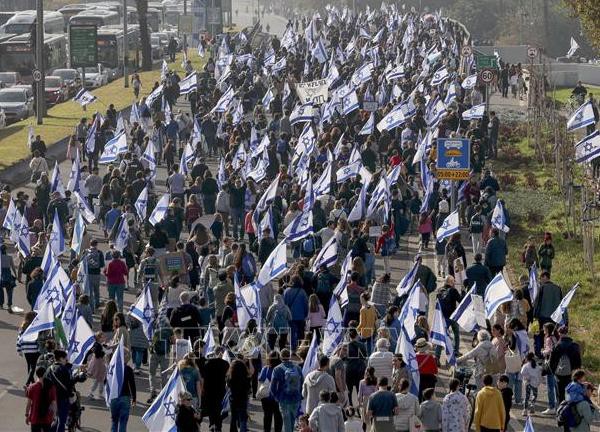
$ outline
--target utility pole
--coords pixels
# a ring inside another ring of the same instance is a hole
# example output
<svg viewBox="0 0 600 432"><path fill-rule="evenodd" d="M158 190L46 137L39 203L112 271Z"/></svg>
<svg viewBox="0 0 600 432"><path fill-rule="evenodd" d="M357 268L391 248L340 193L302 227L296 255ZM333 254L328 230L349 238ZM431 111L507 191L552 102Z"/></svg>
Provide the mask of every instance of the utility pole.
<svg viewBox="0 0 600 432"><path fill-rule="evenodd" d="M37 82L36 89L36 96L37 100L36 104L37 124L42 125L43 123L45 100L44 82L45 78L45 68L43 55L44 49L44 36L43 13L43 0L36 0L36 31L35 56L37 67L41 74L41 79Z"/></svg>
<svg viewBox="0 0 600 432"><path fill-rule="evenodd" d="M183 40L183 48L184 52L187 52L187 34L185 26L184 25ZM187 16L187 0L184 0L184 10L183 12L184 16ZM183 20L186 24L187 26L187 20Z"/></svg>
<svg viewBox="0 0 600 432"><path fill-rule="evenodd" d="M124 85L125 89L129 87L129 83L128 68L127 69L128 61L128 56L129 52L128 48L128 19L127 0L123 0L124 17L123 20L123 65Z"/></svg>

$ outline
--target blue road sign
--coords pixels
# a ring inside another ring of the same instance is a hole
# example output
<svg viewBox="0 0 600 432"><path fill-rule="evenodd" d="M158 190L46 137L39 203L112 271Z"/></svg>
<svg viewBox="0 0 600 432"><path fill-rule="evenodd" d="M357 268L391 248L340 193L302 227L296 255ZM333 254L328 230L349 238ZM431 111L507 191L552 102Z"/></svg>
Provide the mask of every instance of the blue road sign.
<svg viewBox="0 0 600 432"><path fill-rule="evenodd" d="M470 140L463 138L437 138L437 176L439 179L458 180L467 179L470 171Z"/></svg>

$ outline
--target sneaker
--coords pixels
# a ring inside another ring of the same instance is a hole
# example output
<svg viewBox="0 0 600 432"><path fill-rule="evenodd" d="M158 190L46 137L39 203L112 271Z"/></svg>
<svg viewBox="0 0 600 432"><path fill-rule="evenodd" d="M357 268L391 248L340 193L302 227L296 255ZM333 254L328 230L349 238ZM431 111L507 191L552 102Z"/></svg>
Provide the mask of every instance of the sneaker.
<svg viewBox="0 0 600 432"><path fill-rule="evenodd" d="M156 397L156 395L153 391L150 396L146 402L149 404L151 404Z"/></svg>
<svg viewBox="0 0 600 432"><path fill-rule="evenodd" d="M526 417L528 415L528 411L527 409L523 409L522 414L522 416Z"/></svg>
<svg viewBox="0 0 600 432"><path fill-rule="evenodd" d="M14 313L12 307L13 306L8 306L7 310L9 314L13 314Z"/></svg>
<svg viewBox="0 0 600 432"><path fill-rule="evenodd" d="M556 410L553 408L549 408L541 412L542 415L548 415L546 416L556 415Z"/></svg>

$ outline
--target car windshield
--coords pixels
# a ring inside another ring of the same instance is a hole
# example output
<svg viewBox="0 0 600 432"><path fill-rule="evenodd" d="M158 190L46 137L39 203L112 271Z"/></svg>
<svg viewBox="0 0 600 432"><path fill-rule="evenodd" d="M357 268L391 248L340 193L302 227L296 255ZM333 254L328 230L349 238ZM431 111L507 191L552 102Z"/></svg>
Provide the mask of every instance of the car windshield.
<svg viewBox="0 0 600 432"><path fill-rule="evenodd" d="M98 68L96 67L86 67L84 70L86 75L91 74L98 74Z"/></svg>
<svg viewBox="0 0 600 432"><path fill-rule="evenodd" d="M24 102L26 101L25 94L24 92L20 91L11 91L7 92L0 92L0 102Z"/></svg>
<svg viewBox="0 0 600 432"><path fill-rule="evenodd" d="M16 76L12 73L0 73L0 81L6 83L16 83Z"/></svg>
<svg viewBox="0 0 600 432"><path fill-rule="evenodd" d="M160 44L160 38L156 36L152 36L151 39L151 44L156 46Z"/></svg>
<svg viewBox="0 0 600 432"><path fill-rule="evenodd" d="M60 87L61 85L61 80L58 78L47 77L45 81L46 86L49 87Z"/></svg>
<svg viewBox="0 0 600 432"><path fill-rule="evenodd" d="M76 77L76 72L72 70L57 70L59 71L55 71L55 73L56 75L62 77L60 78L74 80Z"/></svg>

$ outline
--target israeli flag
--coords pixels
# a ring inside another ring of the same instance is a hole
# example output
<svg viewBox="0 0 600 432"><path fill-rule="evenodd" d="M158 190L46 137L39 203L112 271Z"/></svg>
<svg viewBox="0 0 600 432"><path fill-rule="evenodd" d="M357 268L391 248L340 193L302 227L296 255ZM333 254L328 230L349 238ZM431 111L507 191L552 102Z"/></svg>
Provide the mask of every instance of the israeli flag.
<svg viewBox="0 0 600 432"><path fill-rule="evenodd" d="M351 82L354 87L358 87L372 79L373 65L372 61L364 64L357 69L356 69L351 78Z"/></svg>
<svg viewBox="0 0 600 432"><path fill-rule="evenodd" d="M303 365L302 372L303 377L305 377L311 372L317 369L319 364L319 360L318 356L319 350L319 345L316 332L313 332L311 343L305 360Z"/></svg>
<svg viewBox="0 0 600 432"><path fill-rule="evenodd" d="M421 283L417 280L413 285L403 306L400 312L399 320L405 328L410 339L411 340L415 338L416 334L414 328L417 318L422 310L423 312L425 306L421 300L422 289L421 288Z"/></svg>
<svg viewBox="0 0 600 432"><path fill-rule="evenodd" d="M42 262L41 267L45 275L48 276L50 272L54 267L58 261L55 256L51 248L49 243L47 243L44 254Z"/></svg>
<svg viewBox="0 0 600 432"><path fill-rule="evenodd" d="M318 197L330 193L332 178L332 166L331 162L329 162L317 181L314 183L313 188L316 197Z"/></svg>
<svg viewBox="0 0 600 432"><path fill-rule="evenodd" d="M125 124L122 112L119 112L117 119L117 124L115 129L117 133L122 132L126 130Z"/></svg>
<svg viewBox="0 0 600 432"><path fill-rule="evenodd" d="M141 116L140 115L138 106L135 102L131 107L130 115L129 119L129 123L133 125L135 123L140 123Z"/></svg>
<svg viewBox="0 0 600 432"><path fill-rule="evenodd" d="M9 200L9 206L2 225L3 228L12 231L15 219L18 213L12 197L10 197Z"/></svg>
<svg viewBox="0 0 600 432"><path fill-rule="evenodd" d="M66 336L70 338L76 327L79 314L77 308L75 290L71 290L67 297L65 305L61 314L61 318L60 319Z"/></svg>
<svg viewBox="0 0 600 432"><path fill-rule="evenodd" d="M229 87L227 91L222 95L216 104L209 113L221 113L227 111L233 100L235 93L233 88Z"/></svg>
<svg viewBox="0 0 600 432"><path fill-rule="evenodd" d="M166 99L163 94L161 106L161 110L164 114L167 123L171 120L172 113L170 105Z"/></svg>
<svg viewBox="0 0 600 432"><path fill-rule="evenodd" d="M122 253L127 248L130 235L129 226L127 222L127 218L122 217L119 226L118 234L114 241L114 245L115 249Z"/></svg>
<svg viewBox="0 0 600 432"><path fill-rule="evenodd" d="M58 216L58 212L55 208L54 218L53 219L52 230L50 234L49 243L55 256L59 256L66 250L65 239L62 227L62 225Z"/></svg>
<svg viewBox="0 0 600 432"><path fill-rule="evenodd" d="M147 167L152 173L156 173L156 158L155 156L156 152L154 142L152 138L150 138L142 155L140 158L140 161L144 162Z"/></svg>
<svg viewBox="0 0 600 432"><path fill-rule="evenodd" d="M415 260L414 264L407 274L402 278L397 287L396 291L399 297L400 297L408 293L413 286L415 281L417 272L420 265L419 261Z"/></svg>
<svg viewBox="0 0 600 432"><path fill-rule="evenodd" d="M372 112L369 117L367 121L363 126L358 135L370 135L374 132L375 124L375 117L374 112Z"/></svg>
<svg viewBox="0 0 600 432"><path fill-rule="evenodd" d="M356 222L362 220L365 214L367 207L367 196L368 182L362 186L358 199L355 203L347 219L348 222Z"/></svg>
<svg viewBox="0 0 600 432"><path fill-rule="evenodd" d="M272 211L272 208L269 208L264 214L262 219L261 219L256 232L259 233L263 233L266 228L269 228L270 232L268 237L274 238L275 229Z"/></svg>
<svg viewBox="0 0 600 432"><path fill-rule="evenodd" d="M337 183L342 183L349 179L356 177L359 174L362 167L362 162L356 162L346 166L338 169L336 173Z"/></svg>
<svg viewBox="0 0 600 432"><path fill-rule="evenodd" d="M84 317L80 315L75 310L75 314L77 317L77 321L69 335L68 357L68 361L75 366L82 366L85 362L87 353L92 349L96 341L94 333L86 321Z"/></svg>
<svg viewBox="0 0 600 432"><path fill-rule="evenodd" d="M255 284L249 284L242 287L238 286L236 277L235 283L236 303L236 308L239 327L243 332L246 328L250 320L254 319L258 325L259 331L261 326L261 307L259 289Z"/></svg>
<svg viewBox="0 0 600 432"><path fill-rule="evenodd" d="M342 115L347 116L355 110L359 108L360 106L356 92L357 91L352 91L341 98L341 102L342 106Z"/></svg>
<svg viewBox="0 0 600 432"><path fill-rule="evenodd" d="M530 415L528 415L526 420L523 432L535 432L533 425L533 423Z"/></svg>
<svg viewBox="0 0 600 432"><path fill-rule="evenodd" d="M83 87L75 96L73 99L73 101L78 103L82 106L84 107L96 101L98 99Z"/></svg>
<svg viewBox="0 0 600 432"><path fill-rule="evenodd" d="M403 65L398 65L386 73L385 77L388 82L395 80L404 78L405 74L404 67Z"/></svg>
<svg viewBox="0 0 600 432"><path fill-rule="evenodd" d="M502 273L498 273L486 287L484 297L484 303L486 318L491 319L499 306L504 303L513 300L513 294Z"/></svg>
<svg viewBox="0 0 600 432"><path fill-rule="evenodd" d="M180 95L185 95L197 90L198 83L197 80L197 73L194 71L182 80L179 83L180 91Z"/></svg>
<svg viewBox="0 0 600 432"><path fill-rule="evenodd" d="M260 213L267 209L268 204L274 200L277 195L277 190L279 182L279 174L275 180L270 184L261 197L256 206L255 214L257 218Z"/></svg>
<svg viewBox="0 0 600 432"><path fill-rule="evenodd" d="M21 334L20 339L24 342L33 342L37 340L39 333L45 331L53 329L55 324L54 321L55 317L52 302L44 301L40 306L34 319L24 332Z"/></svg>
<svg viewBox="0 0 600 432"><path fill-rule="evenodd" d="M121 132L107 142L103 152L98 161L101 164L108 164L113 162L117 159L118 155L127 152L128 148L127 141L127 137L125 132Z"/></svg>
<svg viewBox="0 0 600 432"><path fill-rule="evenodd" d="M61 289L59 270L62 270L58 261L56 261L50 270L37 298L33 308L34 311L39 312L43 308L45 303L51 303L54 313L58 313L62 310L63 304L63 293Z"/></svg>
<svg viewBox="0 0 600 432"><path fill-rule="evenodd" d="M186 390L184 383L179 372L179 368L175 367L168 381L159 394L141 418L149 431L172 432L177 432L178 428L176 424L177 410L179 399L179 394Z"/></svg>
<svg viewBox="0 0 600 432"><path fill-rule="evenodd" d="M228 181L228 178L225 167L225 163L224 158L220 159L219 167L217 175L217 182L220 190Z"/></svg>
<svg viewBox="0 0 600 432"><path fill-rule="evenodd" d="M433 345L437 345L445 349L445 351L447 358L447 363L450 365L456 365L456 360L452 340L448 333L445 319L438 299L436 302L432 328L430 334L430 339Z"/></svg>
<svg viewBox="0 0 600 432"><path fill-rule="evenodd" d="M327 61L328 57L328 56L322 36L316 43L312 50L312 56L317 59L317 61L321 64L325 63Z"/></svg>
<svg viewBox="0 0 600 432"><path fill-rule="evenodd" d="M259 159L256 164L256 165L251 171L247 173L246 178L252 178L257 183L259 183L266 178L267 174L266 170L268 166L268 162L263 159ZM251 167L248 165L249 169Z"/></svg>
<svg viewBox="0 0 600 432"><path fill-rule="evenodd" d="M465 78L461 84L462 89L470 89L474 88L477 82L478 75L476 73Z"/></svg>
<svg viewBox="0 0 600 432"><path fill-rule="evenodd" d="M444 239L449 237L458 232L459 232L459 219L458 210L456 210L448 215L444 220L442 224L438 229L437 234L437 241L440 242Z"/></svg>
<svg viewBox="0 0 600 432"><path fill-rule="evenodd" d="M283 57L279 60L272 66L271 71L274 74L278 72L282 71L286 69L286 57Z"/></svg>
<svg viewBox="0 0 600 432"><path fill-rule="evenodd" d="M141 323L145 335L150 342L153 336L155 316L156 314L152 299L150 287L151 282L147 282L142 292L133 305L131 306L130 315Z"/></svg>
<svg viewBox="0 0 600 432"><path fill-rule="evenodd" d="M80 170L80 160L79 149L76 149L76 154L71 169L67 186L67 190L74 192L80 190L80 181L81 177Z"/></svg>
<svg viewBox="0 0 600 432"><path fill-rule="evenodd" d="M532 304L535 304L535 301L537 298L539 290L539 285L537 277L537 267L534 261L529 271L528 285L528 289L530 297Z"/></svg>
<svg viewBox="0 0 600 432"><path fill-rule="evenodd" d="M479 119L483 118L485 111L485 103L471 107L470 109L469 109L463 112L462 115L463 120L470 120Z"/></svg>
<svg viewBox="0 0 600 432"><path fill-rule="evenodd" d="M96 218L94 213L89 206L88 202L85 198L81 196L80 192L74 192L72 196L74 197L74 202L76 213L77 215L81 215L86 223L93 223Z"/></svg>
<svg viewBox="0 0 600 432"><path fill-rule="evenodd" d="M285 228L284 233L286 241L290 243L297 241L304 238L313 233L313 221L312 210L307 212L302 212Z"/></svg>
<svg viewBox="0 0 600 432"><path fill-rule="evenodd" d="M575 162L580 163L589 162L597 158L600 154L600 130L595 130L592 134L588 135L575 146Z"/></svg>
<svg viewBox="0 0 600 432"><path fill-rule="evenodd" d="M19 251L24 259L30 255L31 250L30 237L30 233L27 218L26 220L25 214L23 214L20 225L19 233L18 238L18 242L17 246Z"/></svg>
<svg viewBox="0 0 600 432"><path fill-rule="evenodd" d="M452 82L448 87L447 93L443 103L447 106L448 106L456 100L458 96L458 91L456 83Z"/></svg>
<svg viewBox="0 0 600 432"><path fill-rule="evenodd" d="M570 43L570 47L566 55L567 58L571 58L579 48L579 46L575 39L572 37L571 36Z"/></svg>
<svg viewBox="0 0 600 432"><path fill-rule="evenodd" d="M579 283L576 283L567 294L563 298L560 303L556 310L552 313L551 318L554 322L560 325L565 325L566 322L565 315L567 313L567 309L575 293L579 287Z"/></svg>
<svg viewBox="0 0 600 432"><path fill-rule="evenodd" d="M268 109L270 105L274 98L272 87L270 87L267 91L263 97L261 102L264 108L267 109Z"/></svg>
<svg viewBox="0 0 600 432"><path fill-rule="evenodd" d="M162 221L166 215L170 201L170 197L169 193L165 193L158 202L152 213L149 218L149 222L154 226Z"/></svg>
<svg viewBox="0 0 600 432"><path fill-rule="evenodd" d="M165 79L169 71L169 68L167 63L166 60L163 59L163 61L161 67L161 75L160 77L162 82Z"/></svg>
<svg viewBox="0 0 600 432"><path fill-rule="evenodd" d="M146 217L148 201L148 186L146 186L140 194L135 202L134 206L139 216L141 221L145 221Z"/></svg>
<svg viewBox="0 0 600 432"><path fill-rule="evenodd" d="M330 267L334 265L337 261L338 253L337 241L334 235L320 250L313 262L312 268L312 272L316 273L323 265Z"/></svg>
<svg viewBox="0 0 600 432"><path fill-rule="evenodd" d="M593 106L591 101L587 101L577 109L567 123L567 130L571 131L591 125L595 124L595 118L593 110Z"/></svg>
<svg viewBox="0 0 600 432"><path fill-rule="evenodd" d="M85 230L85 223L80 212L76 219L75 226L74 224L73 234L71 242L71 249L78 257L81 253L81 250L83 242L83 238Z"/></svg>
<svg viewBox="0 0 600 432"><path fill-rule="evenodd" d="M306 182L302 185L305 192L303 200L304 200L303 205L303 211L307 212L312 210L316 198L313 190L313 186L312 179L309 174L307 169L305 172L305 177L307 178Z"/></svg>
<svg viewBox="0 0 600 432"><path fill-rule="evenodd" d="M209 324L207 331L203 339L204 344L203 353L206 358L210 354L214 353L216 347L216 343L211 325Z"/></svg>
<svg viewBox="0 0 600 432"><path fill-rule="evenodd" d="M62 182L61 175L58 163L56 160L50 182L51 184L51 193L59 192L62 198L66 197L65 196L65 190L64 186Z"/></svg>
<svg viewBox="0 0 600 432"><path fill-rule="evenodd" d="M111 401L119 397L121 392L122 387L124 380L124 373L125 365L123 336L122 336L115 351L114 352L108 366L105 384L105 399L107 407L110 407Z"/></svg>
<svg viewBox="0 0 600 432"><path fill-rule="evenodd" d="M163 85L161 84L148 95L146 99L145 104L149 107L151 107L158 98L162 95L163 91Z"/></svg>
<svg viewBox="0 0 600 432"><path fill-rule="evenodd" d="M381 132L385 130L392 130L405 122L406 118L402 110L398 108L394 108L384 117L382 119L377 125L377 129Z"/></svg>
<svg viewBox="0 0 600 432"><path fill-rule="evenodd" d="M428 126L431 129L435 128L441 120L445 114L446 116L447 108L443 101L438 97L434 102L430 104L427 110L425 119Z"/></svg>
<svg viewBox="0 0 600 432"><path fill-rule="evenodd" d="M343 318L340 306L335 296L332 296L330 305L327 317L323 336L322 347L323 355L328 357L332 355L343 338L344 330L342 325L343 323Z"/></svg>
<svg viewBox="0 0 600 432"><path fill-rule="evenodd" d="M408 370L411 376L410 385L410 393L416 396L419 394L420 378L419 367L413 345L412 346L411 339L407 333L407 327L403 326L398 337L396 348L396 353L401 354Z"/></svg>
<svg viewBox="0 0 600 432"><path fill-rule="evenodd" d="M453 313L450 318L451 320L456 322L465 332L471 333L477 330L478 326L473 305L472 296L475 292L476 286L474 285L466 294Z"/></svg>
<svg viewBox="0 0 600 432"><path fill-rule="evenodd" d="M289 119L291 124L299 123L304 122L309 122L313 120L313 104L311 102L296 106L292 112Z"/></svg>
<svg viewBox="0 0 600 432"><path fill-rule="evenodd" d="M435 72L430 83L432 87L435 87L441 84L449 77L449 73L445 66Z"/></svg>
<svg viewBox="0 0 600 432"><path fill-rule="evenodd" d="M341 266L340 275L340 280L335 288L333 293L336 298L339 298L341 307L344 307L348 302L347 286L349 282L351 270L352 260L352 251L349 251L346 256Z"/></svg>
<svg viewBox="0 0 600 432"><path fill-rule="evenodd" d="M492 226L506 233L507 233L511 230L506 224L506 218L504 210L501 201L497 199L496 205L492 214L491 222Z"/></svg>

